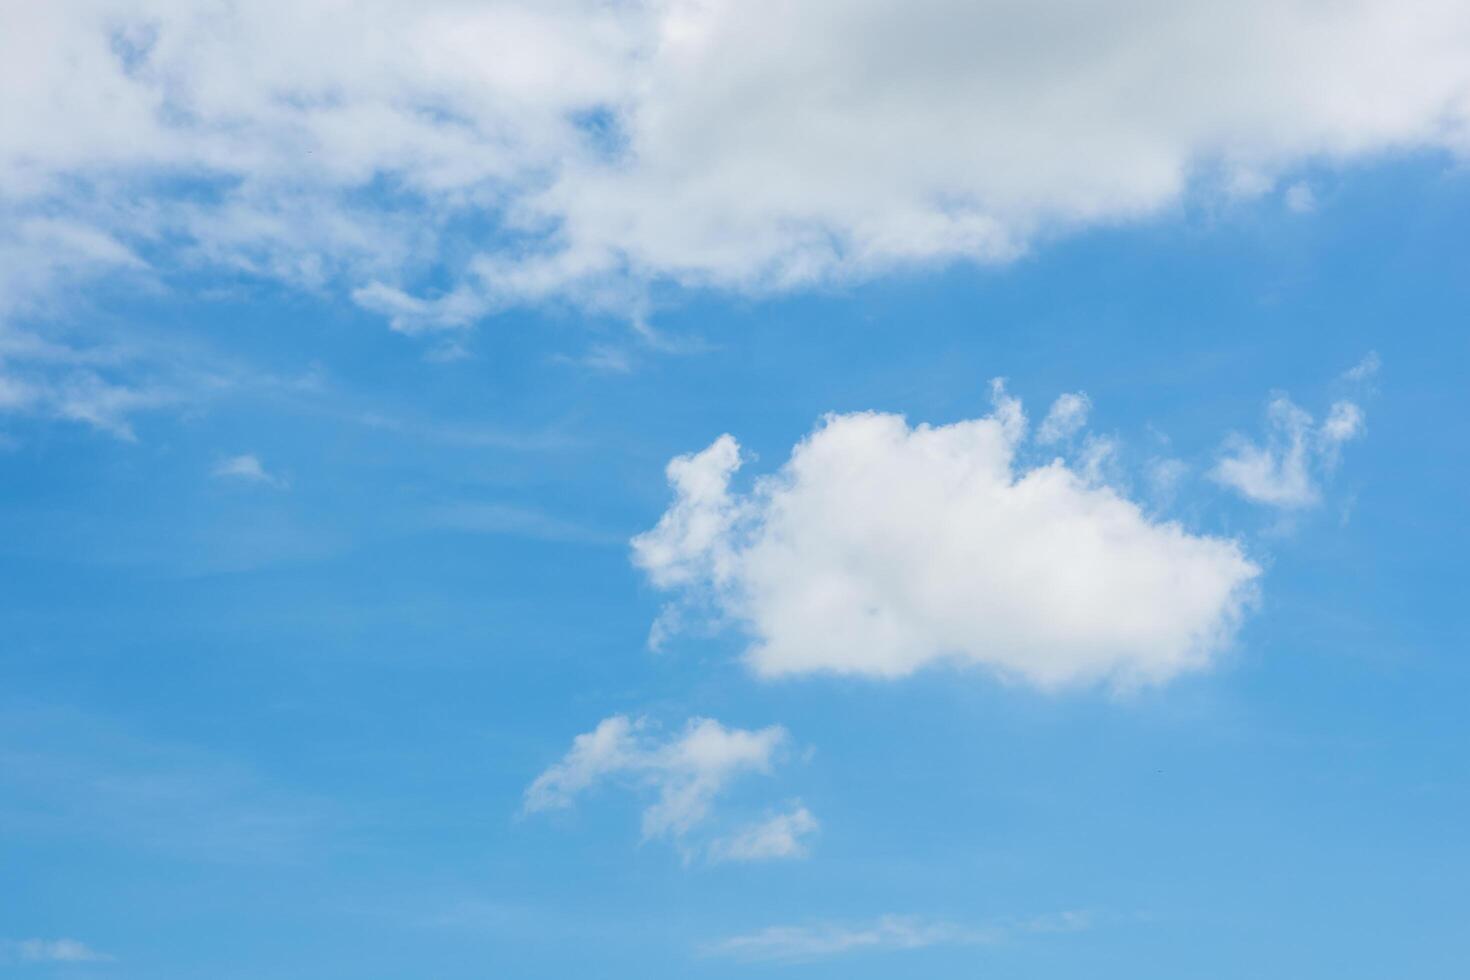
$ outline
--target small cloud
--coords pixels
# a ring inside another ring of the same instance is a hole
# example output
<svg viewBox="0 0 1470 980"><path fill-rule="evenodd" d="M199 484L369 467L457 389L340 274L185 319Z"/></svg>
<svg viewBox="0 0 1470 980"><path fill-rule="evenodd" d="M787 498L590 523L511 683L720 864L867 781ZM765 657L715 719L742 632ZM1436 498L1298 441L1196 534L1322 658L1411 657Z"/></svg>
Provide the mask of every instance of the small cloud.
<svg viewBox="0 0 1470 980"><path fill-rule="evenodd" d="M1042 423L1037 433L1037 441L1042 444L1049 444L1065 440L1076 433L1085 425L1091 406L1090 400L1084 392L1062 394L1056 399Z"/></svg>
<svg viewBox="0 0 1470 980"><path fill-rule="evenodd" d="M808 855L804 839L819 830L818 820L799 802L790 812L779 814L712 842L709 851L710 859L717 862L732 861L751 861L800 858Z"/></svg>
<svg viewBox="0 0 1470 980"><path fill-rule="evenodd" d="M1299 181L1289 186L1286 190L1284 196L1284 202L1288 210L1297 214L1305 214L1315 211L1317 207L1317 198L1311 186L1305 182Z"/></svg>
<svg viewBox="0 0 1470 980"><path fill-rule="evenodd" d="M524 794L525 813L569 808L582 793L609 780L619 780L633 788L653 792L655 798L642 813L643 839L666 838L678 844L687 859L699 849L685 846L691 834L710 819L714 801L741 775L769 773L790 738L781 725L755 730L728 728L711 718L691 718L681 733L661 740L646 720L617 715L605 719L592 731L575 737L567 755L536 778ZM792 837L791 846L796 846L795 838L815 828L815 820L803 809L786 815L787 825L763 828L770 832L764 839L758 827L735 835L721 847L778 848L784 843L777 840L783 829Z"/></svg>
<svg viewBox="0 0 1470 980"><path fill-rule="evenodd" d="M608 374L627 374L633 371L635 364L632 354L626 350L603 344L592 346L586 353L579 356L557 355L552 358L554 362Z"/></svg>
<svg viewBox="0 0 1470 980"><path fill-rule="evenodd" d="M485 301L469 289L461 287L431 299L414 296L394 286L376 281L352 291L352 299L360 307L388 318L392 330L411 335L468 327L487 312Z"/></svg>
<svg viewBox="0 0 1470 980"><path fill-rule="evenodd" d="M1343 380L1354 383L1362 383L1374 377L1381 367L1381 360L1376 351L1370 351L1355 365L1342 374Z"/></svg>
<svg viewBox="0 0 1470 980"><path fill-rule="evenodd" d="M1322 426L1321 431L1325 443L1329 446L1337 446L1358 436L1364 428L1364 414L1360 407L1352 402L1343 400L1335 402Z"/></svg>
<svg viewBox="0 0 1470 980"><path fill-rule="evenodd" d="M268 486L278 489L284 489L289 485L286 480L267 471L258 457L252 454L243 454L224 459L217 463L211 471L211 475L219 479L231 480Z"/></svg>
<svg viewBox="0 0 1470 980"><path fill-rule="evenodd" d="M0 947L11 954L10 958L25 963L78 963L111 961L113 957L92 949L83 943L72 939L32 939L0 942Z"/></svg>
<svg viewBox="0 0 1470 980"><path fill-rule="evenodd" d="M661 609L650 628L646 643L649 650L655 653L661 652L670 638L680 633L684 628L683 608L677 603L666 603Z"/></svg>
<svg viewBox="0 0 1470 980"><path fill-rule="evenodd" d="M1238 164L1227 171L1224 181L1224 190L1229 197L1241 200L1247 200L1259 198L1271 191L1276 184L1273 177L1257 168Z"/></svg>
<svg viewBox="0 0 1470 980"><path fill-rule="evenodd" d="M1334 403L1326 420L1318 427L1312 416L1281 394L1268 404L1268 433L1262 444L1238 435L1231 436L1210 477L1252 502L1287 509L1300 509L1314 505L1321 500L1320 480L1336 468L1342 445L1358 437L1363 431L1365 414L1357 404L1344 400Z"/></svg>
<svg viewBox="0 0 1470 980"><path fill-rule="evenodd" d="M469 359L473 356L465 346L457 342L451 341L436 345L428 349L423 355L424 360L431 363L452 363Z"/></svg>
<svg viewBox="0 0 1470 980"><path fill-rule="evenodd" d="M623 374L631 372L633 368L633 361L628 352L612 347L601 345L592 349L581 359L581 363L588 368L609 373L618 373Z"/></svg>

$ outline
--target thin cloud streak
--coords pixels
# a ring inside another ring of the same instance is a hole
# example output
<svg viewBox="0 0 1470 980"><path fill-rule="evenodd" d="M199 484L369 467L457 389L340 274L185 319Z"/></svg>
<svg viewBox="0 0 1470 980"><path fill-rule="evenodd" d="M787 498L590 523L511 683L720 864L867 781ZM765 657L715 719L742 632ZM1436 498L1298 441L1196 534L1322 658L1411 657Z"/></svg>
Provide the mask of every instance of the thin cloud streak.
<svg viewBox="0 0 1470 980"><path fill-rule="evenodd" d="M911 950L937 946L996 945L1024 935L1081 931L1090 927L1093 919L1088 913L1073 911L1026 920L1004 920L989 924L971 925L912 916L885 916L866 924L824 923L800 926L772 926L755 932L724 938L700 948L705 956L734 958L754 962L799 962L857 953Z"/></svg>
<svg viewBox="0 0 1470 980"><path fill-rule="evenodd" d="M72 964L112 962L116 957L98 951L79 941L68 938L51 939L32 938L20 940L0 940L0 964L8 961L26 964Z"/></svg>

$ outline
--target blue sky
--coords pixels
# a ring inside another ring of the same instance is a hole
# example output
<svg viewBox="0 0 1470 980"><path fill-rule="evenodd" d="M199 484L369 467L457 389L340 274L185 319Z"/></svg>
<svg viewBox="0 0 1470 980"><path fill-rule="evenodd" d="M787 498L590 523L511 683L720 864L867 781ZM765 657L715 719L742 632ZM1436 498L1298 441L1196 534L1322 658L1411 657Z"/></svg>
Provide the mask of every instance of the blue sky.
<svg viewBox="0 0 1470 980"><path fill-rule="evenodd" d="M342 29L360 48L312 59L330 9L114 3L3 15L30 59L1 143L0 283L0 974L42 977L1077 977L1448 977L1465 958L1470 791L1463 594L1467 425L1465 84L1447 36L1464 13L1426 2L1420 19L1365 3L1330 29L1247 3L1236 21L1122 14L1099 35L1097 65L1066 54L1094 25L1077 10L1040 25L1015 9L865 4L753 27L720 4L579 6L447 5L433 19L387 2ZM957 57L946 37L1020 37L1038 56L1020 67L982 43ZM1291 54L1212 74L1266 30ZM1385 66L1371 92L1351 88L1365 50ZM1138 78L1169 90L1136 108ZM296 40L264 43L291 16ZM819 25L852 42L835 55Z"/></svg>

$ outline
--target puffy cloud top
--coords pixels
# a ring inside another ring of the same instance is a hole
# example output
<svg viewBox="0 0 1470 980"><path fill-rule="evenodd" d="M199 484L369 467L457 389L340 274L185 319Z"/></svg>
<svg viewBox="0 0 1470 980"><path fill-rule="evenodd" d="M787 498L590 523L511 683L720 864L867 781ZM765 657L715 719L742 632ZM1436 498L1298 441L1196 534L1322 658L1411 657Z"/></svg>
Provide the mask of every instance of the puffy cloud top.
<svg viewBox="0 0 1470 980"><path fill-rule="evenodd" d="M1177 523L1154 520L1117 490L1076 472L1060 459L1023 471L1014 459L1026 425L1018 403L1002 396L993 415L943 426L910 425L900 416L870 412L827 416L777 472L758 479L750 493L738 494L729 485L740 460L736 441L726 434L701 453L678 458L668 466L676 500L654 529L634 539L632 556L656 586L677 592L688 604L704 604L751 635L748 665L765 678L820 671L894 678L943 660L970 662L1043 687L1107 679L1124 684L1164 680L1205 664L1229 641L1261 570L1230 540L1190 533Z"/></svg>

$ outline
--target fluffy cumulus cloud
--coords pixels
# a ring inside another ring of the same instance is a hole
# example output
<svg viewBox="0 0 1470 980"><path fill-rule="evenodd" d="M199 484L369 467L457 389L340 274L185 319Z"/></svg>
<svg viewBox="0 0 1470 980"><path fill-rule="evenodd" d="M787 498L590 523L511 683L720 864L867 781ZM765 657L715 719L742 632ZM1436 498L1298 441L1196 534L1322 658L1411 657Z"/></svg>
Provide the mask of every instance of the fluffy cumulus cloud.
<svg viewBox="0 0 1470 980"><path fill-rule="evenodd" d="M1268 431L1265 440L1259 443L1237 434L1230 437L1210 476L1252 502L1284 509L1299 509L1314 505L1321 500L1320 479L1335 470L1342 445L1362 435L1365 417L1361 408L1353 401L1339 400L1332 405L1326 418L1320 424L1283 394L1273 398L1267 408Z"/></svg>
<svg viewBox="0 0 1470 980"><path fill-rule="evenodd" d="M1435 149L1462 155L1470 146L1470 8L1459 0L1239 0L1132 0L1120 3L925 0L627 0L366 0L78 0L0 6L0 85L8 95L0 132L0 254L23 254L34 275L0 277L6 303L45 280L134 270L161 255L348 292L405 331L462 326L505 304L561 297L622 312L637 311L650 280L765 290L937 260L1004 261L1043 236L1156 214L1190 193L1262 194L1300 165L1326 166L1384 152Z"/></svg>
<svg viewBox="0 0 1470 980"><path fill-rule="evenodd" d="M1016 459L1027 433L1020 403L1000 390L992 415L947 425L910 425L900 416L870 412L829 416L792 451L789 461L741 494L730 486L742 459L735 438L725 434L702 452L673 460L667 471L676 499L655 528L633 540L633 558L656 587L675 593L672 622L697 611L734 624L750 636L747 663L761 677L823 672L895 678L940 661L969 662L1044 687L1100 680L1129 684L1161 681L1205 664L1228 643L1261 571L1234 541L1191 533L1179 524L1154 519L1119 491L1097 479L1094 463L1074 468L1061 459L1026 468Z"/></svg>
<svg viewBox="0 0 1470 980"><path fill-rule="evenodd" d="M646 720L619 715L604 719L593 731L577 736L565 757L538 776L525 793L524 810L534 812L567 808L583 793L611 779L652 794L653 800L642 813L643 839L664 838L674 841L687 859L702 853L712 860L756 860L804 856L803 839L816 830L816 820L798 803L790 813L736 829L726 837L707 834L715 801L741 776L770 773L790 738L782 726L751 730L726 727L711 718L692 718L680 733L662 739Z"/></svg>

